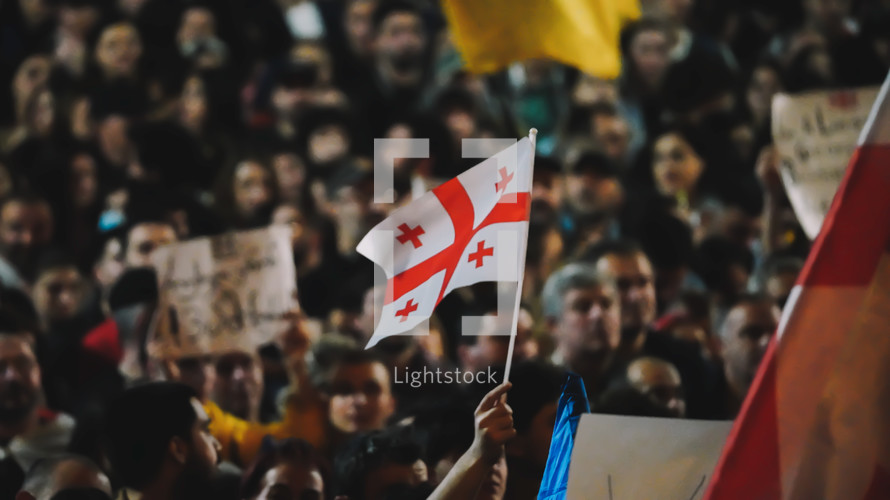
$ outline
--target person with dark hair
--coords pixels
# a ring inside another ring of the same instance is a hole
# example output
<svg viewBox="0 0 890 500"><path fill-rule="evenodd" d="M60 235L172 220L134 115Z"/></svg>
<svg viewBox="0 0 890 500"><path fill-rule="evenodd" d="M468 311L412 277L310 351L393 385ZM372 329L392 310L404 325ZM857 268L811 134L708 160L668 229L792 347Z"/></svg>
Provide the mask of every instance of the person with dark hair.
<svg viewBox="0 0 890 500"><path fill-rule="evenodd" d="M260 359L258 354L240 350L221 353L215 357L213 361L215 373L212 392L213 400L222 410L248 422L260 422L260 408L263 392L263 373Z"/></svg>
<svg viewBox="0 0 890 500"><path fill-rule="evenodd" d="M341 449L334 461L334 476L335 494L344 496L349 500L381 500L385 498L394 498L392 492L400 487L416 487L428 483L428 469L422 459L423 451L410 426L395 426L383 430L379 430L357 436ZM399 489L404 495L405 489Z"/></svg>
<svg viewBox="0 0 890 500"><path fill-rule="evenodd" d="M581 155L570 168L566 176L563 213L561 217L565 239L569 249L578 249L602 240L617 237L619 227L616 217L624 202L624 189L618 177L618 172L612 160L600 153L588 152Z"/></svg>
<svg viewBox="0 0 890 500"><path fill-rule="evenodd" d="M764 292L772 298L780 309L784 307L789 298L796 283L797 278L804 266L804 260L794 257L778 257L766 262L762 283Z"/></svg>
<svg viewBox="0 0 890 500"><path fill-rule="evenodd" d="M125 268L129 269L153 266L152 255L155 250L161 246L176 242L178 238L174 228L168 223L159 219L151 220L142 220L128 221L128 227L125 234L122 251Z"/></svg>
<svg viewBox="0 0 890 500"><path fill-rule="evenodd" d="M210 420L193 390L184 385L170 382L155 382L131 388L111 403L106 416L108 454L114 476L127 488L139 492L142 500L168 500L202 498L207 495L210 480L218 463L220 445L209 431Z"/></svg>
<svg viewBox="0 0 890 500"><path fill-rule="evenodd" d="M395 411L396 401L392 391L392 381L387 365L370 351L360 350L353 350L342 353L330 368L321 391L325 396L328 402L329 423L336 433L346 436L356 433L382 429L386 421Z"/></svg>
<svg viewBox="0 0 890 500"><path fill-rule="evenodd" d="M64 454L56 457L41 459L34 463L26 475L21 490L16 496L16 500L60 500L64 498L72 500L76 498L84 500L111 500L112 491L110 481L103 471L93 462L87 458L76 454Z"/></svg>
<svg viewBox="0 0 890 500"><path fill-rule="evenodd" d="M45 350L42 355L43 378L47 401L51 408L76 414L75 407L77 403L78 381L72 374L77 373L82 361L79 349L82 338L102 319L98 311L93 311L89 308L90 284L67 255L57 251L50 251L44 255L38 265L37 278L32 290L32 299L39 318Z"/></svg>
<svg viewBox="0 0 890 500"><path fill-rule="evenodd" d="M61 252L49 252L38 262L35 282L32 291L32 299L40 318L42 330L49 332L70 326L70 322L77 316L84 304L88 289L87 283L77 267L74 261Z"/></svg>
<svg viewBox="0 0 890 500"><path fill-rule="evenodd" d="M241 487L241 498L248 500L270 500L282 498L291 498L329 500L333 498L334 485L331 481L329 465L309 443L299 439L288 439L278 442L269 439L264 442L260 455L245 471Z"/></svg>
<svg viewBox="0 0 890 500"><path fill-rule="evenodd" d="M0 205L0 281L5 286L27 289L35 278L36 265L42 251L48 246L52 239L54 227L51 208L47 201L41 197L19 193L6 198Z"/></svg>
<svg viewBox="0 0 890 500"><path fill-rule="evenodd" d="M373 46L373 81L359 87L351 98L352 102L361 103L361 108L355 113L365 121L365 133L372 137L382 137L387 126L401 117L405 117L419 105L425 76L428 34L419 7L409 0L379 1L372 17Z"/></svg>
<svg viewBox="0 0 890 500"><path fill-rule="evenodd" d="M277 192L274 173L266 163L256 158L247 158L232 165L228 170L224 171L220 179L220 194L216 201L217 210L231 226L242 229L252 228L267 225L270 220L275 204Z"/></svg>
<svg viewBox="0 0 890 500"><path fill-rule="evenodd" d="M635 150L631 149L632 134L628 122L619 112L618 108L610 103L598 103L590 106L590 134L598 146L604 153L620 170L624 171L631 162Z"/></svg>
<svg viewBox="0 0 890 500"><path fill-rule="evenodd" d="M754 258L752 253L748 248L735 244L720 236L714 236L704 240L697 248L694 268L712 294L712 305L716 313L715 325L721 324L725 314L738 298L747 291L750 277L754 267Z"/></svg>
<svg viewBox="0 0 890 500"><path fill-rule="evenodd" d="M668 25L662 19L648 16L628 24L621 33L621 48L624 64L619 86L620 97L619 104L620 111L627 119L632 130L631 137L631 150L638 150L659 131L662 110L661 97L661 88L670 63L670 50L674 43L674 34Z"/></svg>
<svg viewBox="0 0 890 500"><path fill-rule="evenodd" d="M0 310L0 479L0 498L12 498L24 479L24 471L29 469L36 460L62 453L69 443L74 426L74 421L71 416L51 411L42 405L42 374L36 351L36 331L31 329L35 327L13 311L6 310L4 305Z"/></svg>
<svg viewBox="0 0 890 500"><path fill-rule="evenodd" d="M731 418L735 416L745 398L770 341L778 325L781 312L769 296L758 294L750 295L746 294L739 297L728 312L719 332L723 345L724 370L726 381L726 392L722 403L725 417Z"/></svg>
<svg viewBox="0 0 890 500"><path fill-rule="evenodd" d="M707 408L716 368L704 360L699 343L677 339L667 333L655 331L655 322L658 310L655 276L651 262L641 247L634 242L625 240L602 245L592 253L597 271L612 278L617 285L621 302L622 320L622 340L618 352L619 361L624 367L640 356L652 356L664 359L676 366L684 380L688 393L689 415L695 418L707 416Z"/></svg>

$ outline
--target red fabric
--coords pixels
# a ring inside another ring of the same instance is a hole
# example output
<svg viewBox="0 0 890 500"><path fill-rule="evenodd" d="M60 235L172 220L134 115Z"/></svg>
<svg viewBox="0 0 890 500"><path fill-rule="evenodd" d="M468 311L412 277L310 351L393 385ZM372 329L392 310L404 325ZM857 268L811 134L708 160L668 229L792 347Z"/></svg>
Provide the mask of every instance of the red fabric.
<svg viewBox="0 0 890 500"><path fill-rule="evenodd" d="M758 397L747 397L724 448L724 452L719 462L704 498L715 500L777 500L781 498L781 485L779 460L776 392L776 343L774 337L764 358L764 364L751 386L750 393Z"/></svg>
<svg viewBox="0 0 890 500"><path fill-rule="evenodd" d="M82 345L85 350L98 356L116 365L120 363L123 359L123 351L120 342L118 328L116 323L113 319L109 318L88 333L82 341Z"/></svg>
<svg viewBox="0 0 890 500"><path fill-rule="evenodd" d="M437 303L441 301L444 296L447 285L463 252L475 234L485 227L498 223L527 221L530 202L528 193L508 194L502 199L513 198L514 202L503 201L497 204L490 213L478 227L473 228L474 209L471 200L459 181L455 178L433 190L450 217L454 226L455 240L448 248L431 258L406 270L389 280L385 298L385 305L397 300L444 269L446 273Z"/></svg>
<svg viewBox="0 0 890 500"><path fill-rule="evenodd" d="M865 287L870 284L890 237L890 146L867 145L858 149L852 157L846 174L798 281L803 287L824 286L838 287L843 286ZM782 500L782 489L779 456L777 401L777 344L774 338L733 428L706 494L705 500ZM885 470L878 468L865 500L890 499L890 481ZM785 335L799 335L818 332L785 331ZM782 351L783 359L795 357L796 352ZM807 314L806 310L793 310L790 314ZM805 360L798 359L802 367Z"/></svg>
<svg viewBox="0 0 890 500"><path fill-rule="evenodd" d="M38 419L43 423L49 423L55 421L59 414L59 413L55 411L45 407L38 408Z"/></svg>
<svg viewBox="0 0 890 500"><path fill-rule="evenodd" d="M870 487L864 499L865 500L887 500L890 496L890 471L882 467L877 466L874 473Z"/></svg>
<svg viewBox="0 0 890 500"><path fill-rule="evenodd" d="M870 145L859 148L853 155L845 179L841 184L819 234L812 248L806 265L798 279L798 283L807 286L865 286L870 282L890 235L890 194L888 187L890 180L890 145L875 146Z"/></svg>

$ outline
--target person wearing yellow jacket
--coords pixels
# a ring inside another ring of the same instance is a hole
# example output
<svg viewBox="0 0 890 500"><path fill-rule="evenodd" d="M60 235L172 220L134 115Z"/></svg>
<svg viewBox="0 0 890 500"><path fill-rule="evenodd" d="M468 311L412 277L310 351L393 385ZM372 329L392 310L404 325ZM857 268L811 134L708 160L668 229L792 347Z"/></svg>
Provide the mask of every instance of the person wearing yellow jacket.
<svg viewBox="0 0 890 500"><path fill-rule="evenodd" d="M249 465L258 454L263 438L268 435L276 439L302 438L321 451L328 448L328 431L326 405L309 381L306 358L311 342L304 318L297 310L284 315L289 324L278 341L285 357L291 382L290 393L286 401L282 420L268 424L246 421L224 411L204 393L203 406L211 421L210 432L221 444L221 459L243 467ZM163 362L168 379L181 380L181 374L175 363Z"/></svg>

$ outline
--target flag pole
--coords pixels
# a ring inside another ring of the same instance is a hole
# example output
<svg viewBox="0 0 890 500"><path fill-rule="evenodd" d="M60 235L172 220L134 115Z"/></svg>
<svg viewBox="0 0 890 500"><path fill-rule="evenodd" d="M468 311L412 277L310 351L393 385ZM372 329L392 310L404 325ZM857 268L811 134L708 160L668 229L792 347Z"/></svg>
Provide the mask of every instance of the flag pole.
<svg viewBox="0 0 890 500"><path fill-rule="evenodd" d="M517 333L521 299L522 295L525 266L526 254L528 240L529 222L526 222L523 237L520 246L519 256L517 265L519 266L517 289L515 297L515 301L507 356L504 373L504 382L508 382L511 370L513 355ZM528 184L530 188L533 184L533 176L537 128L531 128L529 132L529 137L531 145L531 150L530 159L528 167ZM529 198L527 210L530 210L530 200Z"/></svg>

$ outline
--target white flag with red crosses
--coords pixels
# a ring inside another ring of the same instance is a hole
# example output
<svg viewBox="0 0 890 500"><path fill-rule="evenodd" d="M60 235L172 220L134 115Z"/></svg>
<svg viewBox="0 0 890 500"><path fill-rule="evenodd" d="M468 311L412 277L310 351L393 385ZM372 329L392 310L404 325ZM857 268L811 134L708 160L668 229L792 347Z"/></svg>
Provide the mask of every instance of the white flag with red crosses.
<svg viewBox="0 0 890 500"><path fill-rule="evenodd" d="M411 330L431 316L436 306L452 289L487 281L521 281L527 240L534 147L533 139L524 138L514 144L394 212L370 231L358 245L357 251L383 268L387 279L386 294L377 326L367 347L371 347L384 338Z"/></svg>

